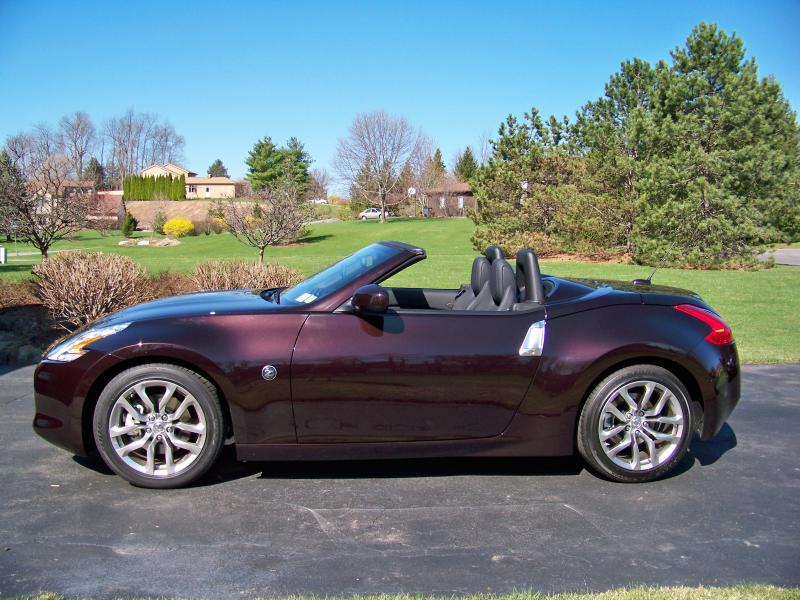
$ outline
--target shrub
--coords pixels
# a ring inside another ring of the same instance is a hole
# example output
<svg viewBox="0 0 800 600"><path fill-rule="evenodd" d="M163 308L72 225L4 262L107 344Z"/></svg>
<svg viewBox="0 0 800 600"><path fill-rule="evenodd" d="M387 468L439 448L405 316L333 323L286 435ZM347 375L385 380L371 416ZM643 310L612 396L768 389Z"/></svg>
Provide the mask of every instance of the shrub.
<svg viewBox="0 0 800 600"><path fill-rule="evenodd" d="M170 219L164 224L163 229L165 235L177 237L182 237L190 234L195 231L194 224L190 220L183 217L175 217Z"/></svg>
<svg viewBox="0 0 800 600"><path fill-rule="evenodd" d="M344 205L342 206L338 206L336 216L339 220L344 221L355 220L355 215L350 209L349 205Z"/></svg>
<svg viewBox="0 0 800 600"><path fill-rule="evenodd" d="M163 271L151 277L149 287L154 298L161 298L189 293L197 291L193 281L188 274L180 273L172 271Z"/></svg>
<svg viewBox="0 0 800 600"><path fill-rule="evenodd" d="M129 238L133 233L138 225L138 221L130 212L126 212L121 225L120 230L124 237Z"/></svg>
<svg viewBox="0 0 800 600"><path fill-rule="evenodd" d="M164 226L167 221L167 217L166 213L162 210L157 210L153 216L152 227L153 231L159 234L164 235Z"/></svg>
<svg viewBox="0 0 800 600"><path fill-rule="evenodd" d="M86 325L107 314L150 298L147 277L141 267L128 257L112 254L73 251L60 253L44 261L32 269L35 279L39 297L56 321L67 329Z"/></svg>
<svg viewBox="0 0 800 600"><path fill-rule="evenodd" d="M24 281L22 282L0 282L0 308L6 308L16 306L22 306L34 304L41 304L36 294L36 289L32 281Z"/></svg>
<svg viewBox="0 0 800 600"><path fill-rule="evenodd" d="M197 265L192 275L193 282L197 290L246 289L263 289L289 286L302 280L302 275L298 271L277 263L269 263L263 264L251 262L233 261L207 261Z"/></svg>

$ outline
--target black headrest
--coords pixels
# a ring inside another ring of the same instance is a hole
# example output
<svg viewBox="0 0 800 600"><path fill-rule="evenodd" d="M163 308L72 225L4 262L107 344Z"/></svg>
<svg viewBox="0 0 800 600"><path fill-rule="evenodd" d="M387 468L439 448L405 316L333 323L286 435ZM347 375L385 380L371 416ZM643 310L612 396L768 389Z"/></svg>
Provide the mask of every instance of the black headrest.
<svg viewBox="0 0 800 600"><path fill-rule="evenodd" d="M490 263L484 256L479 256L474 259L472 267L471 280L471 287L475 296L477 296L480 291L489 280L490 274Z"/></svg>
<svg viewBox="0 0 800 600"><path fill-rule="evenodd" d="M515 278L514 273L509 263L502 258L495 260L491 265L490 291L496 304L500 304L504 296L507 289L511 287L515 287Z"/></svg>
<svg viewBox="0 0 800 600"><path fill-rule="evenodd" d="M498 259L504 259L505 256L501 248L496 245L489 245L485 251L485 255L489 262L493 262Z"/></svg>
<svg viewBox="0 0 800 600"><path fill-rule="evenodd" d="M520 302L532 302L541 304L544 303L544 295L537 255L530 248L523 248L516 254L516 284L520 293Z"/></svg>

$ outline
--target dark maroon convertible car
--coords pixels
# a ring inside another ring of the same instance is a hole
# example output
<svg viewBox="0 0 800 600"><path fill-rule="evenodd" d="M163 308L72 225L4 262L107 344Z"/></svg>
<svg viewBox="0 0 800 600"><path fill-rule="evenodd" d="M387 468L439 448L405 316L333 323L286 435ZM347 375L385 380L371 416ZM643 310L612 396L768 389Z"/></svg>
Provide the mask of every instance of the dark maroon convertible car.
<svg viewBox="0 0 800 600"><path fill-rule="evenodd" d="M560 456L578 452L595 472L619 482L642 482L663 476L681 460L695 431L703 440L715 435L740 399L739 364L731 330L698 296L688 291L651 285L648 279L630 283L565 279L540 274L537 257L529 248L517 252L514 269L495 246L474 260L470 283L456 289L380 287L381 282L426 257L424 249L397 242L374 243L289 289L200 293L154 301L114 313L49 350L35 373L35 430L48 441L79 455L97 450L112 470L136 485L158 488L177 487L197 479L213 465L224 443L234 443L240 460L362 459L433 456Z"/></svg>

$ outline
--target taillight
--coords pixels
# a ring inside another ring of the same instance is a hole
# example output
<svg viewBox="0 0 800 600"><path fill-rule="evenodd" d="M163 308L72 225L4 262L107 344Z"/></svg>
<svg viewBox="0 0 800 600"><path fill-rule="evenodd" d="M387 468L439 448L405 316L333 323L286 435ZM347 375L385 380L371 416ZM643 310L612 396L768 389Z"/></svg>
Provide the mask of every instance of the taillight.
<svg viewBox="0 0 800 600"><path fill-rule="evenodd" d="M718 316L710 311L693 305L685 304L673 306L675 309L691 316L710 326L711 330L705 337L706 340L715 345L725 345L733 342L733 336L731 328Z"/></svg>

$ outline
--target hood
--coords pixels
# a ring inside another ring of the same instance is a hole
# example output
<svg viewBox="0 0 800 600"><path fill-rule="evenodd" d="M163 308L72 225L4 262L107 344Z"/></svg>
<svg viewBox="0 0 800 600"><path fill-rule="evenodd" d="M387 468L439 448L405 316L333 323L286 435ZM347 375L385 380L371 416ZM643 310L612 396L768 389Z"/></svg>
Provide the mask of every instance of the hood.
<svg viewBox="0 0 800 600"><path fill-rule="evenodd" d="M136 305L116 312L100 320L97 324L109 324L157 319L190 317L214 314L218 315L235 314L254 314L289 309L289 306L282 306L266 299L271 297L271 290L234 290L226 291L203 292L170 297Z"/></svg>

